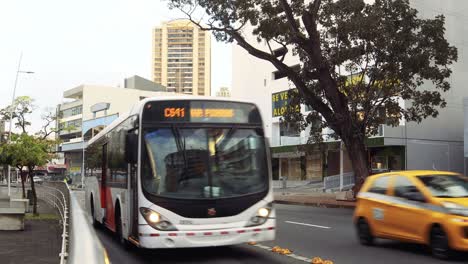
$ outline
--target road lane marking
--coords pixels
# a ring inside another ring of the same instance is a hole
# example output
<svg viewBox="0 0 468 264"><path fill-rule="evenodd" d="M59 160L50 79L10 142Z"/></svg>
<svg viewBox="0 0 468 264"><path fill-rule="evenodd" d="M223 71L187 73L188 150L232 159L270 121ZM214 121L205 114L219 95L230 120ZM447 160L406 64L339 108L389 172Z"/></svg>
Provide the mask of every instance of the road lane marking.
<svg viewBox="0 0 468 264"><path fill-rule="evenodd" d="M304 223L289 221L284 221L287 223L299 225L301 225L313 227L325 229L330 229L331 227L316 225Z"/></svg>

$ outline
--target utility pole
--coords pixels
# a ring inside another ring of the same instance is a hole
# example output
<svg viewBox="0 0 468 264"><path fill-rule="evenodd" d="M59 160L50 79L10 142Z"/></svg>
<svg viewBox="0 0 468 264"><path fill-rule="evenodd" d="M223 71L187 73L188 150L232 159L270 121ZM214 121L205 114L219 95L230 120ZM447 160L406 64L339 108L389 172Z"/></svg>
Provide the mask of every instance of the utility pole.
<svg viewBox="0 0 468 264"><path fill-rule="evenodd" d="M12 125L13 121L13 113L16 107L14 105L15 98L16 94L16 90L18 79L19 73L33 74L35 72L29 71L22 71L20 70L22 58L22 52L21 52L18 64L18 66L15 79L13 92L11 105L9 115L10 113L9 120L9 128L7 144L10 144L11 142ZM10 198L11 194L11 167L12 166L8 165L7 179L8 179L8 195Z"/></svg>

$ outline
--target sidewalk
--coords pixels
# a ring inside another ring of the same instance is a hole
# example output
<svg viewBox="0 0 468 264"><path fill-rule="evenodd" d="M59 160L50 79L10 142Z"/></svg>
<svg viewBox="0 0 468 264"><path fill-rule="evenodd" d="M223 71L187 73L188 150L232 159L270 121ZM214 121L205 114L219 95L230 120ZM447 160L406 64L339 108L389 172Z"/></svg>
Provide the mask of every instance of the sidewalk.
<svg viewBox="0 0 468 264"><path fill-rule="evenodd" d="M355 201L339 200L336 199L336 193L328 193L312 191L308 192L301 192L291 191L287 189L274 189L274 195L275 203L280 204L304 205L320 207L333 208L354 208L356 203Z"/></svg>
<svg viewBox="0 0 468 264"><path fill-rule="evenodd" d="M25 227L24 231L0 231L0 254L1 258L0 263L10 264L31 263L39 264L46 263L58 263L62 240L61 237L61 227L58 220L48 220L36 219L32 220L29 213L25 222ZM54 209L44 202L40 200L38 202L38 210L39 214L46 214L49 216L56 213L55 209Z"/></svg>

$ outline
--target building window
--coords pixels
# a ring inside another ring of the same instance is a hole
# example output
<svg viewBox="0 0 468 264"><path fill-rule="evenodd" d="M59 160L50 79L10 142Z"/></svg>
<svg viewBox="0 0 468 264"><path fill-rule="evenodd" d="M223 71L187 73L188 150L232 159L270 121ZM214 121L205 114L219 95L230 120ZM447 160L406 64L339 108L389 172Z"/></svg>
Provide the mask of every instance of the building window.
<svg viewBox="0 0 468 264"><path fill-rule="evenodd" d="M374 171L385 171L388 169L387 158L386 156L374 156L373 158L372 156L371 169Z"/></svg>
<svg viewBox="0 0 468 264"><path fill-rule="evenodd" d="M82 114L82 105L81 105L68 109L64 110L60 112L60 117L62 118L66 118L68 117L77 115Z"/></svg>
<svg viewBox="0 0 468 264"><path fill-rule="evenodd" d="M300 136L300 132L298 130L293 124L285 122L280 122L280 136L294 137L298 137Z"/></svg>
<svg viewBox="0 0 468 264"><path fill-rule="evenodd" d="M59 128L61 129L72 128L75 130L76 129L81 128L82 122L82 120L80 119L74 119L76 120L71 120L66 122L62 122L59 124Z"/></svg>

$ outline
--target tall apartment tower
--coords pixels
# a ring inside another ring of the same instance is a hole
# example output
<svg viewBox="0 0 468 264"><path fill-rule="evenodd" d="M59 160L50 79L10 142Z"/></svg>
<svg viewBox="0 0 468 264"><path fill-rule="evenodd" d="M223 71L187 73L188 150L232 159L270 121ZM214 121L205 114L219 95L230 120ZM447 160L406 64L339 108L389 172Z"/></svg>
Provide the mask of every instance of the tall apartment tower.
<svg viewBox="0 0 468 264"><path fill-rule="evenodd" d="M189 94L211 96L211 42L210 33L202 30L197 26L188 20L174 20L167 22L163 22L162 26L154 28L153 33L153 62L152 66L153 72L153 81L167 87L167 92L173 92Z"/></svg>

